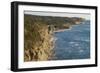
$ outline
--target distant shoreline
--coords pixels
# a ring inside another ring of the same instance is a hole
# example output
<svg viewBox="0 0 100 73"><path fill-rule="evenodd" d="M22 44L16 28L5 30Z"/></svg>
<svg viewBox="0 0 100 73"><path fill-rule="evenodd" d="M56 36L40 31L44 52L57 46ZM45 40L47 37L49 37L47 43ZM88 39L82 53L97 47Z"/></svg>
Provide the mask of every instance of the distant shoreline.
<svg viewBox="0 0 100 73"><path fill-rule="evenodd" d="M67 30L71 30L73 27L74 26L80 25L78 23L77 25L73 25L68 28L64 29L62 29L54 31L55 32L62 32Z"/></svg>
<svg viewBox="0 0 100 73"><path fill-rule="evenodd" d="M67 30L71 30L73 28L71 27L67 29L61 29L53 32L62 32Z"/></svg>

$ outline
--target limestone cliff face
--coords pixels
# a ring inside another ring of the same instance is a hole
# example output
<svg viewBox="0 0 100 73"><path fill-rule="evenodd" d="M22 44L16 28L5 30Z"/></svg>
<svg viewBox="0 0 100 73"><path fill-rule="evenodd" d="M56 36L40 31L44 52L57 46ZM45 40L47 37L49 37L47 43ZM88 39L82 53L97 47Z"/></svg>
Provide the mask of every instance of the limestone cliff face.
<svg viewBox="0 0 100 73"><path fill-rule="evenodd" d="M43 60L49 60L51 58L52 54L52 49L53 45L52 41L49 40L53 37L52 36L49 30L48 29L48 25L47 27L46 23L43 22L38 20L37 22L37 20L33 20L33 18L29 16L25 16L25 20L24 24L25 22L24 26L25 24L24 29L25 29L24 32L24 61L43 61L41 60L45 61Z"/></svg>

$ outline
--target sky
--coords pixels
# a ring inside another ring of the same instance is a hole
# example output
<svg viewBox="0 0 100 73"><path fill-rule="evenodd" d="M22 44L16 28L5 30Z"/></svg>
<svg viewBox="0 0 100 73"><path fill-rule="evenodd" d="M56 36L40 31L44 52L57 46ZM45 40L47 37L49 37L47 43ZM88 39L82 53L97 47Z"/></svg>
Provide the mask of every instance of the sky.
<svg viewBox="0 0 100 73"><path fill-rule="evenodd" d="M65 12L51 12L39 11L24 11L24 14L39 15L40 16L50 16L63 17L79 17L87 19L85 20L90 20L90 14L88 13L77 13Z"/></svg>

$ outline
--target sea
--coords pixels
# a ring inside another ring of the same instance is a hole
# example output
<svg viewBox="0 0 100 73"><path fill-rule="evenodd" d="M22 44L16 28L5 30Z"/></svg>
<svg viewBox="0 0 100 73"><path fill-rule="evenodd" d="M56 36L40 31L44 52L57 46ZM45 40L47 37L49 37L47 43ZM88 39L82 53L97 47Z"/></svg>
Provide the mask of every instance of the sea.
<svg viewBox="0 0 100 73"><path fill-rule="evenodd" d="M86 59L90 58L90 21L88 20L86 21L85 21L82 23L75 25L74 25L69 29L67 29L63 31L59 32L55 32L54 35L55 40L54 51L54 56L53 60L67 60L82 59Z"/></svg>

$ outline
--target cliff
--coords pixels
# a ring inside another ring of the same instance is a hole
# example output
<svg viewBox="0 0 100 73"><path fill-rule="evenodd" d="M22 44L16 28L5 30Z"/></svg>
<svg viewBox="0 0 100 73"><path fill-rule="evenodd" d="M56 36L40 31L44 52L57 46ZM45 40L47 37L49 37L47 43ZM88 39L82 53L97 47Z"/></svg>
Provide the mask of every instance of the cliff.
<svg viewBox="0 0 100 73"><path fill-rule="evenodd" d="M73 25L78 24L84 20L85 19L80 18L76 18L62 17L57 17L45 16L47 17L43 16L39 16L27 15L25 13L24 18L24 60L25 62L30 61L39 61L50 60L52 58L53 54L53 50L54 44L53 35L54 31L56 31L62 29L67 29Z"/></svg>
<svg viewBox="0 0 100 73"><path fill-rule="evenodd" d="M43 21L36 19L38 20L34 20L33 17L29 16L25 16L24 19L24 26L25 24L24 29L24 61L38 61L42 60L40 61L45 60L49 60L52 54L52 48L53 44L52 41L49 40L52 38L51 34L50 34L47 26L46 23L42 22Z"/></svg>

